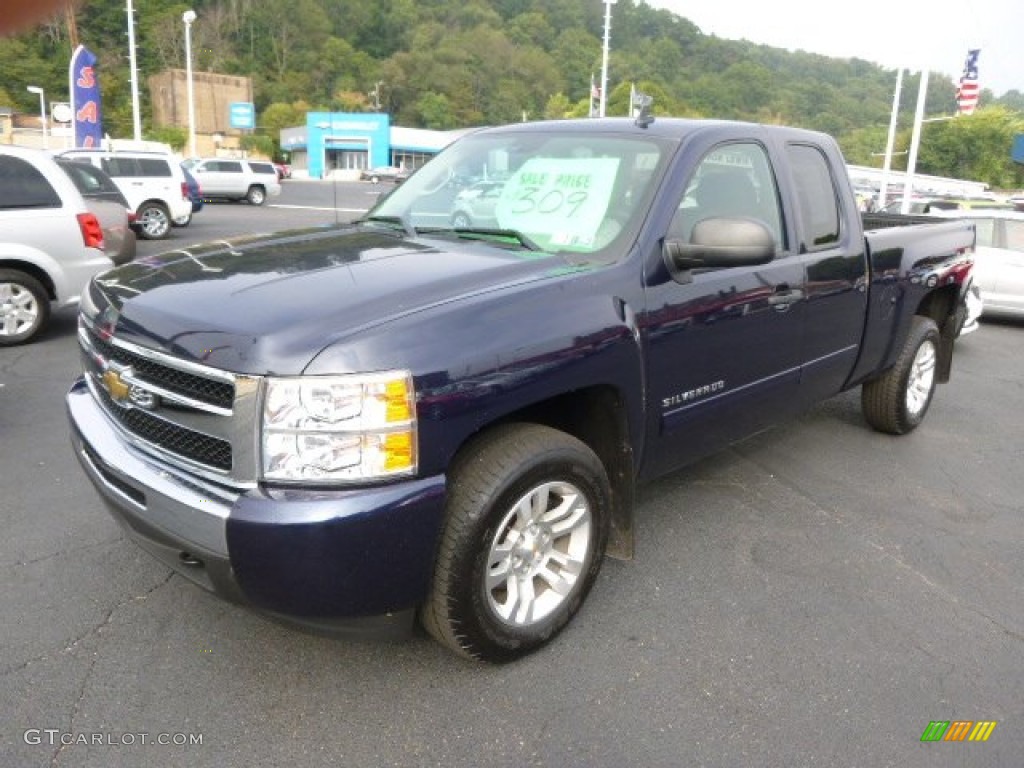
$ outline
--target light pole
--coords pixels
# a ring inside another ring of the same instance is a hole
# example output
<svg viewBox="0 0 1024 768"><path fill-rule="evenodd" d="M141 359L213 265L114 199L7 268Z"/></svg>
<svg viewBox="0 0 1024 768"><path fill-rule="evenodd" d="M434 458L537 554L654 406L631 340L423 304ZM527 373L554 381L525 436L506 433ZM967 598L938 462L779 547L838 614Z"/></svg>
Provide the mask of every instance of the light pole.
<svg viewBox="0 0 1024 768"><path fill-rule="evenodd" d="M191 26L197 17L195 12L191 9L184 12L182 17L185 27L185 39L187 87L188 114L190 149L190 157L197 157L196 144L195 117L195 110L193 86L191 43Z"/></svg>
<svg viewBox="0 0 1024 768"><path fill-rule="evenodd" d="M46 115L45 104L45 95L43 87L27 85L27 91L39 95L40 109L43 143L43 148L48 150L48 139Z"/></svg>
<svg viewBox="0 0 1024 768"><path fill-rule="evenodd" d="M133 0L127 0L126 7L128 26L129 50L129 62L131 74L130 78L133 121L133 137L136 142L141 141L142 137L139 100L138 73L136 57L135 27L134 18Z"/></svg>
<svg viewBox="0 0 1024 768"><path fill-rule="evenodd" d="M607 90L608 84L608 69L609 45L611 22L611 7L617 0L604 0L605 6L604 32L602 54L601 85L599 104L599 117L606 117ZM629 109L632 110L632 104Z"/></svg>

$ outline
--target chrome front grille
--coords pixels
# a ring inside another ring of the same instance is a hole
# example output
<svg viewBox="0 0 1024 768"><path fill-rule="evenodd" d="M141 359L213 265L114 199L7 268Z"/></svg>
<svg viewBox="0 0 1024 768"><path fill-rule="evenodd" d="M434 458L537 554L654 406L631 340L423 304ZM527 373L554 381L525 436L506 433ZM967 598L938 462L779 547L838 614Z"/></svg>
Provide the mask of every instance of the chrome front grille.
<svg viewBox="0 0 1024 768"><path fill-rule="evenodd" d="M130 444L169 463L210 480L236 487L250 487L256 484L259 377L235 374L188 361L113 337L102 336L84 317L79 325L79 340L83 355L86 377L93 395Z"/></svg>
<svg viewBox="0 0 1024 768"><path fill-rule="evenodd" d="M181 370L161 363L125 348L116 346L102 338L93 331L88 330L89 340L95 350L105 358L133 368L140 377L155 385L189 398L208 403L220 408L230 410L234 400L234 385L229 381L210 378Z"/></svg>
<svg viewBox="0 0 1024 768"><path fill-rule="evenodd" d="M233 467L233 452L230 441L206 435L159 418L140 408L132 407L128 408L119 406L104 388L100 387L94 390L108 414L126 430L144 441L178 456L224 472L229 472Z"/></svg>

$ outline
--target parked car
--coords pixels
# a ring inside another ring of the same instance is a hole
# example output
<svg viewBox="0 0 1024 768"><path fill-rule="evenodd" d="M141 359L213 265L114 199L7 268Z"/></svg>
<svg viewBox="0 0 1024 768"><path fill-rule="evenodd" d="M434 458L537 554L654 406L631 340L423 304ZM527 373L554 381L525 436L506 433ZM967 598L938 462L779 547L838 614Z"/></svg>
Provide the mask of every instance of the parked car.
<svg viewBox="0 0 1024 768"><path fill-rule="evenodd" d="M282 163L274 163L274 166L277 172L279 180L290 179L292 174L290 165Z"/></svg>
<svg viewBox="0 0 1024 768"><path fill-rule="evenodd" d="M397 184L409 178L410 172L401 167L389 166L385 166L362 170L360 174L360 179L366 181L376 184L382 181L389 181Z"/></svg>
<svg viewBox="0 0 1024 768"><path fill-rule="evenodd" d="M459 191L456 196L452 206L451 222L454 227L484 227L497 225L495 209L505 184L503 180L491 181L480 181Z"/></svg>
<svg viewBox="0 0 1024 768"><path fill-rule="evenodd" d="M247 200L250 204L258 206L264 204L268 196L277 196L282 192L277 172L272 162L241 159L211 158L201 158L188 161L187 168L201 185L203 196L207 199L222 199L236 201Z"/></svg>
<svg viewBox="0 0 1024 768"><path fill-rule="evenodd" d="M197 213L202 210L204 203L201 186L195 178L187 168L183 166L181 167L185 177L188 190L188 194L192 204L192 208L188 215L174 220L173 225L178 227L187 226L190 222L193 214Z"/></svg>
<svg viewBox="0 0 1024 768"><path fill-rule="evenodd" d="M978 209L987 210L1014 210L1014 204L987 197L969 198L941 197L914 197L910 203L909 214L935 215L945 211L961 211ZM897 199L888 203L882 211L886 213L901 213L902 199Z"/></svg>
<svg viewBox="0 0 1024 768"><path fill-rule="evenodd" d="M486 129L459 138L352 225L223 242L125 265L93 282L80 312L83 373L66 396L75 454L106 506L141 547L196 584L261 610L324 630L410 628L416 616L436 639L463 656L505 662L540 648L568 624L594 583L605 555L632 556L636 486L857 386L866 423L882 432L904 435L923 423L939 383L949 379L972 261L974 227L956 220L864 231L838 144L823 134L771 125L657 118L533 122ZM475 173L508 172L494 228L445 228L452 193L444 184L460 166Z"/></svg>
<svg viewBox="0 0 1024 768"><path fill-rule="evenodd" d="M99 219L91 210L69 176L48 153L37 150L0 145L0 347L28 342L45 327L52 311L77 303L88 281L95 275L111 268L113 264L104 251L104 235Z"/></svg>
<svg viewBox="0 0 1024 768"><path fill-rule="evenodd" d="M976 208L968 210L944 211L940 216L974 222L977 233L977 244L973 274L980 302L980 316L985 317L1007 317L1024 318L1024 212L1013 210L989 210Z"/></svg>
<svg viewBox="0 0 1024 768"><path fill-rule="evenodd" d="M126 263L135 257L137 246L136 226L137 218L124 196L110 177L101 169L89 164L79 163L63 158L56 158L58 165L66 172L81 194L90 210L97 216L104 234L104 251L116 266Z"/></svg>
<svg viewBox="0 0 1024 768"><path fill-rule="evenodd" d="M173 221L184 219L191 213L192 205L182 169L173 156L159 152L117 151L97 149L75 149L62 152L58 155L78 162L89 163L104 170L114 181L136 214L141 238L153 240L166 238L170 232Z"/></svg>

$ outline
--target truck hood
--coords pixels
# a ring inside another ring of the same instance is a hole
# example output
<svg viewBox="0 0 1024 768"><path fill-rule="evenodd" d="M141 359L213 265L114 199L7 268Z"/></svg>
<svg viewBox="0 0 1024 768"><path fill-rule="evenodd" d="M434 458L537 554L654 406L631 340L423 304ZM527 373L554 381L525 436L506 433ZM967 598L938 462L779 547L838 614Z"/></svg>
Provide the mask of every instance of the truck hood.
<svg viewBox="0 0 1024 768"><path fill-rule="evenodd" d="M105 332L170 354L239 373L299 374L320 350L354 333L425 308L503 287L578 270L563 257L483 243L428 237L409 238L401 233L365 227L331 228L280 233L269 238L225 241L168 252L160 256L138 260L97 277L90 294L95 323Z"/></svg>

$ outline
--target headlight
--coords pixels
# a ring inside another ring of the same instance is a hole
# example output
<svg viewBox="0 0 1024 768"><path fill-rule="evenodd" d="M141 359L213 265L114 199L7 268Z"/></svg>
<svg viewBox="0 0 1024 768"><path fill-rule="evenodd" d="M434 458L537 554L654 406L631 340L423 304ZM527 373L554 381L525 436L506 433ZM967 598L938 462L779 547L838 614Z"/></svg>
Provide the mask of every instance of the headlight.
<svg viewBox="0 0 1024 768"><path fill-rule="evenodd" d="M263 403L262 439L262 474L264 480L290 482L314 480L320 482L351 482L414 474L417 466L415 400L411 374L405 370L370 374L268 378Z"/></svg>

